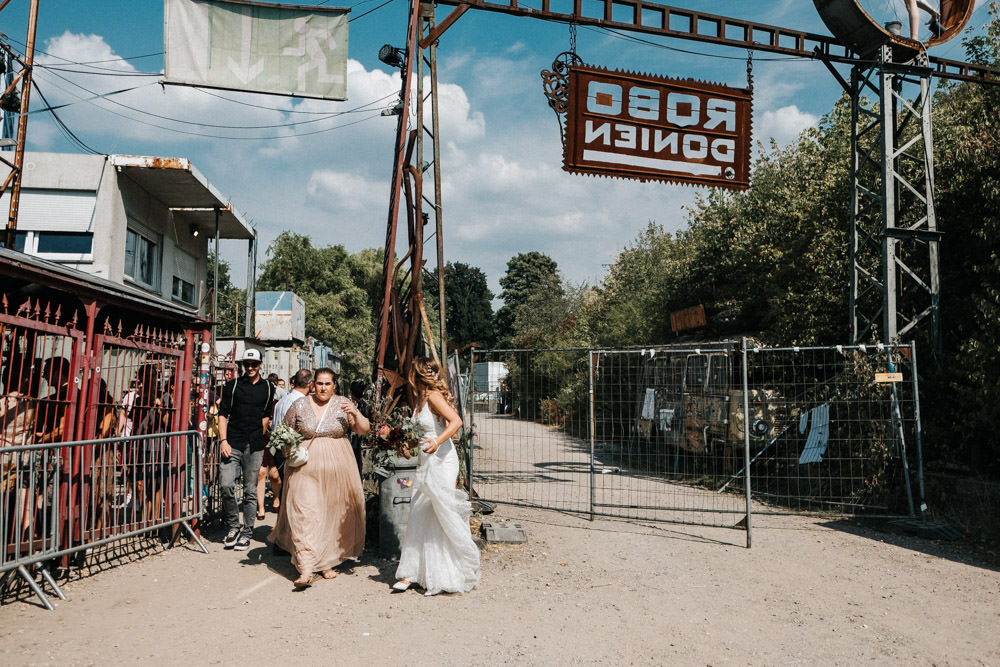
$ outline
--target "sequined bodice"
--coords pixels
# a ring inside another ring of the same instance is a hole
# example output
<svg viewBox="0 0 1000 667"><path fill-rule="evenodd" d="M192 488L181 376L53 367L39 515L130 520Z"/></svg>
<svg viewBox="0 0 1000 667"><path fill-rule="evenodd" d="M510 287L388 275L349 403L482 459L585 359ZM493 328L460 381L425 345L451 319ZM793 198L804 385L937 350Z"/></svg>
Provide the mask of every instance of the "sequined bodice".
<svg viewBox="0 0 1000 667"><path fill-rule="evenodd" d="M327 438L344 438L350 431L350 425L347 414L344 409L344 403L350 399L340 396L333 396L330 400L329 407L323 416L322 423L319 423L319 415L323 413L324 406L315 405L311 397L307 396L299 399L290 407L285 417L285 422L297 430L304 438L309 439L313 437Z"/></svg>

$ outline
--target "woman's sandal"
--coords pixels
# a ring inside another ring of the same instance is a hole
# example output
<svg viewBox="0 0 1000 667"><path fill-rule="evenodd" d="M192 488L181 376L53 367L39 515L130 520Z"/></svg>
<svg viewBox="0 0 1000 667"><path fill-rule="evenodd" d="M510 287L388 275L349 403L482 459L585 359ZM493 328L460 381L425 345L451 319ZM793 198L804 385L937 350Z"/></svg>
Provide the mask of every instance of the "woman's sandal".
<svg viewBox="0 0 1000 667"><path fill-rule="evenodd" d="M407 580L403 579L395 582L392 586L393 589L397 591L405 591L411 586L411 582Z"/></svg>
<svg viewBox="0 0 1000 667"><path fill-rule="evenodd" d="M322 571L322 577L328 580L333 579L337 577L337 572L331 569L327 569Z"/></svg>
<svg viewBox="0 0 1000 667"><path fill-rule="evenodd" d="M304 589L312 586L312 585L319 577L316 573L309 575L304 575L293 581L293 586L297 589Z"/></svg>

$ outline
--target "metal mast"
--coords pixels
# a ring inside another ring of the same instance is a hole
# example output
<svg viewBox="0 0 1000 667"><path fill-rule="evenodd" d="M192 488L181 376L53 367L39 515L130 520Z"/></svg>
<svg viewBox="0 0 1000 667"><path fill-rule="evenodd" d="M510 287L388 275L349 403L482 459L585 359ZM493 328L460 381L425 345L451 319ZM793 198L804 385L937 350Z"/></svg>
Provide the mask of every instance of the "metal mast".
<svg viewBox="0 0 1000 667"><path fill-rule="evenodd" d="M891 45L882 45L872 65L856 65L852 71L851 178L852 204L850 230L851 287L850 294L850 314L853 342L880 341L887 343L917 337L931 343L935 352L941 349L939 242L942 234L937 230L934 201L933 144L931 125L931 70L922 51L909 63L893 63Z"/></svg>

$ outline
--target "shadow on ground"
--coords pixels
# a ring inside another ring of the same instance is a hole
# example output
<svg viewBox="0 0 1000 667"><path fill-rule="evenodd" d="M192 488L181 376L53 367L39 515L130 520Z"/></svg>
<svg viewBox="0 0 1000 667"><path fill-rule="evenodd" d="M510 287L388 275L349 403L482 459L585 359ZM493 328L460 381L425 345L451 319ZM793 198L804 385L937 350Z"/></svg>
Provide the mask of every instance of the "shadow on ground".
<svg viewBox="0 0 1000 667"><path fill-rule="evenodd" d="M995 552L982 548L965 538L952 539L955 529L933 524L927 524L921 529L914 526L917 522L896 522L892 520L861 519L851 520L846 519L830 521L820 524L827 528L874 540L902 548L1000 573L1000 560ZM934 539L923 535L942 535L948 539Z"/></svg>

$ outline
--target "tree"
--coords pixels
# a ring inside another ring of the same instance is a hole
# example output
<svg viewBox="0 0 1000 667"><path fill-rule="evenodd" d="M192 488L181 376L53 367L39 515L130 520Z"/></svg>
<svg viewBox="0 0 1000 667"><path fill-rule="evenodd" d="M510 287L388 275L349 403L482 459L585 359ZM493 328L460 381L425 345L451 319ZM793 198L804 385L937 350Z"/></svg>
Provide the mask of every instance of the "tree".
<svg viewBox="0 0 1000 667"><path fill-rule="evenodd" d="M475 342L484 347L491 347L495 339L492 304L493 295L488 287L486 275L481 269L460 262L454 263L448 262L444 270L446 326L449 342L459 347ZM437 303L437 270L428 274L424 281L425 292L434 292L433 303Z"/></svg>
<svg viewBox="0 0 1000 667"><path fill-rule="evenodd" d="M308 237L284 230L267 249L268 258L262 265L256 288L261 291L290 289L305 301L305 334L329 345L342 355L342 369L346 377L367 377L370 373L370 363L374 353L375 314L371 301L371 260L376 251L363 251L353 257L340 245L315 248Z"/></svg>
<svg viewBox="0 0 1000 667"><path fill-rule="evenodd" d="M921 387L924 401L936 409L923 411L928 437L947 446L929 449L929 459L962 466L980 474L1000 475L1000 441L996 436L996 425L1000 419L1000 286L1000 116L1000 86L964 83L940 89L934 101L934 130L936 161L936 213L944 236L941 242L943 351L935 373ZM966 40L967 58L972 62L994 67L1000 66L1000 2L989 5L991 20L984 34ZM932 365L921 363L924 373Z"/></svg>
<svg viewBox="0 0 1000 667"><path fill-rule="evenodd" d="M540 293L549 293L553 296L562 296L563 290L556 262L546 255L535 251L521 253L508 260L506 273L500 280L500 284L503 289L500 296L504 303L496 314L496 328L499 346L508 346L512 344L515 336L514 328L518 314L518 310L528 304L533 294Z"/></svg>
<svg viewBox="0 0 1000 667"><path fill-rule="evenodd" d="M220 259L218 268L219 286L217 302L216 327L216 336L237 336L242 335L242 328L238 326L240 322L239 317L245 306L246 298L246 290L235 287L231 279L231 267L227 261ZM207 299L207 312L211 310L212 290L214 286L215 274L215 251L210 251L208 256Z"/></svg>

